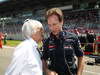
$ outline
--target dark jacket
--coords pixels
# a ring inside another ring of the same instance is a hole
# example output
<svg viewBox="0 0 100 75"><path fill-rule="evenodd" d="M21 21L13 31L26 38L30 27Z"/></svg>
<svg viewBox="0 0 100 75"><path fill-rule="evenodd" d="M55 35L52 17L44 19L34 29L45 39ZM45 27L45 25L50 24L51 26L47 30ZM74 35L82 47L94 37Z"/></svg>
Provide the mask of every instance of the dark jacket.
<svg viewBox="0 0 100 75"><path fill-rule="evenodd" d="M44 42L44 44L43 48L44 46L43 50L44 48L43 55L43 59L45 60L49 60L49 69L50 69L57 72L59 75L66 75L66 69L67 71L66 64L67 62L69 66L72 73L75 75L77 68L75 64L75 60L74 56L81 57L79 56L83 56L83 53L79 46L79 44L78 37L74 34L69 32L63 31L59 33L59 38L57 38L51 33L49 38Z"/></svg>

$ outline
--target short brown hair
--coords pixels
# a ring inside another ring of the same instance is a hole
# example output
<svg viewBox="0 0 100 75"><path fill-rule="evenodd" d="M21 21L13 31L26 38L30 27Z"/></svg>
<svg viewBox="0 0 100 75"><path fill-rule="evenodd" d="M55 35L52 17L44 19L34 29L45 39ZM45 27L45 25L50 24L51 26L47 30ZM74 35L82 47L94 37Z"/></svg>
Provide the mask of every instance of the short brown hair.
<svg viewBox="0 0 100 75"><path fill-rule="evenodd" d="M58 18L60 22L63 21L63 15L62 11L58 8L53 8L49 9L46 13L46 18L48 18L48 17L53 15L57 15Z"/></svg>

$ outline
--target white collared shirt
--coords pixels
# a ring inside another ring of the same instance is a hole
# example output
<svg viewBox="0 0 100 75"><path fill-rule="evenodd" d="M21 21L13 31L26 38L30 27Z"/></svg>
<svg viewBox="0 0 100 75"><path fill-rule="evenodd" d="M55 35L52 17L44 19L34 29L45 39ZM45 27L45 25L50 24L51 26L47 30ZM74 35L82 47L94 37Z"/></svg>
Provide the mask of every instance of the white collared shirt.
<svg viewBox="0 0 100 75"><path fill-rule="evenodd" d="M34 40L30 39L24 41L15 48L15 52L14 52L11 64L9 65L7 70L5 74L6 75L43 75L42 72L43 74L42 68L42 64L39 53L37 50L38 45L37 44Z"/></svg>

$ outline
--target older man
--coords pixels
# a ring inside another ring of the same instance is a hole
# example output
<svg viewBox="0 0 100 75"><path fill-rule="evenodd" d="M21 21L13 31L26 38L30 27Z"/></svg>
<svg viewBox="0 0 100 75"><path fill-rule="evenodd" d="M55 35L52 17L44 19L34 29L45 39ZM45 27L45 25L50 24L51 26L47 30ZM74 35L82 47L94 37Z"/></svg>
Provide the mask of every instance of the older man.
<svg viewBox="0 0 100 75"><path fill-rule="evenodd" d="M42 63L40 57L40 55L38 51L38 45L37 43L42 40L43 32L43 28L42 24L38 21L34 20L26 20L22 27L22 34L24 35L25 39L23 42L16 47L14 52L12 61L7 70L5 74L6 75L43 75L42 72Z"/></svg>

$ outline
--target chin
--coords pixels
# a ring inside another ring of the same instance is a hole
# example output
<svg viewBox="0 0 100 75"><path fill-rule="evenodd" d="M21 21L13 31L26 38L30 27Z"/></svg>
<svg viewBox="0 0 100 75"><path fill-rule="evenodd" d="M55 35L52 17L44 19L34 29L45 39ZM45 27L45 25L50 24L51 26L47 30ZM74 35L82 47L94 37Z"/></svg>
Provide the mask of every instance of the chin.
<svg viewBox="0 0 100 75"><path fill-rule="evenodd" d="M54 35L58 35L60 33L56 32L53 32Z"/></svg>

